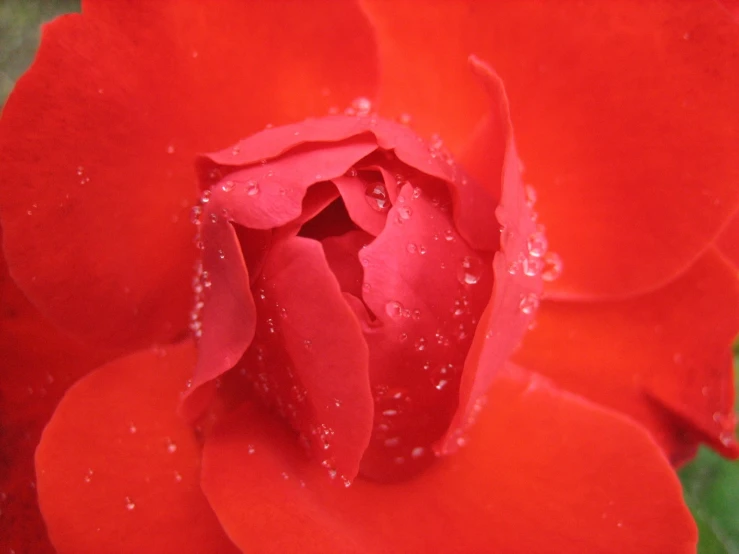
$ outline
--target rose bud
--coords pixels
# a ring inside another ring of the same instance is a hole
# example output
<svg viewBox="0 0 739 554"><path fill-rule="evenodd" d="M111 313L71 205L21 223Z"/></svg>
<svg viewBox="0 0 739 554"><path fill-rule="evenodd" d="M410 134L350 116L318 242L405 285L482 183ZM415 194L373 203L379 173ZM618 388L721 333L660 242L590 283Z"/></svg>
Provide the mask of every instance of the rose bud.
<svg viewBox="0 0 739 554"><path fill-rule="evenodd" d="M547 247L542 226L536 226L521 181L501 84L489 70L473 59L477 72L487 80L502 115L490 123L489 159L494 172L489 182L476 182L446 150L440 140L425 141L406 126L372 115L368 99L358 99L346 113L264 130L224 150L201 157L198 166L203 199L194 212L202 258L195 281L196 303L191 325L199 342L199 359L185 409L194 418L217 398L229 405L246 400L267 405L291 426L315 460L348 485L357 474L378 481L406 480L431 465L438 454L451 452L464 443L463 431L480 408L487 385L517 345L538 306Z"/></svg>

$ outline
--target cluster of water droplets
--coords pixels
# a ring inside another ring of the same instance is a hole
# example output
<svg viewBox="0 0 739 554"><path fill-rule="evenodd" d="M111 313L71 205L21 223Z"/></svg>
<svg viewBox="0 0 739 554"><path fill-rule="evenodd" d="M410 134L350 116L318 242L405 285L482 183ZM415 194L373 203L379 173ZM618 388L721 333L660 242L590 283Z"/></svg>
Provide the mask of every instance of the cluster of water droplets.
<svg viewBox="0 0 739 554"><path fill-rule="evenodd" d="M509 264L508 271L511 275L523 274L528 277L541 277L544 282L551 282L557 279L562 273L563 265L561 258L557 253L549 251L544 225L536 224L535 230L527 238L527 251L519 254L518 258ZM539 307L540 300L539 295L531 292L522 295L519 306L521 312L527 315L533 315ZM530 185L525 186L527 207L531 210L532 221L537 221L538 216L534 209L537 198L535 189ZM501 232L501 240L504 247L507 240L511 238L511 232L502 227Z"/></svg>

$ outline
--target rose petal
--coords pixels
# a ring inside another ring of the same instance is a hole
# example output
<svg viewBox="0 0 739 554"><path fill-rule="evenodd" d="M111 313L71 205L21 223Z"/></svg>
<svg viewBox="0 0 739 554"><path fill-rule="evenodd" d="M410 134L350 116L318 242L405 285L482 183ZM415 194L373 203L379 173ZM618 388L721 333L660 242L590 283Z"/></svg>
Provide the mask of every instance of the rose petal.
<svg viewBox="0 0 739 554"><path fill-rule="evenodd" d="M43 428L67 387L112 355L104 351L88 348L67 337L34 310L0 268L2 315L0 319L0 357L2 364L0 375L0 497L0 547L7 552L32 551L41 554L54 552L48 538L38 505L33 460L34 452Z"/></svg>
<svg viewBox="0 0 739 554"><path fill-rule="evenodd" d="M196 358L192 343L185 343L180 346L157 350L143 351L110 363L81 380L68 391L45 430L36 453L39 499L51 539L59 553L104 552L114 547L117 552L238 552L225 536L200 490L199 483L200 449L190 428L175 415L180 392Z"/></svg>
<svg viewBox="0 0 739 554"><path fill-rule="evenodd" d="M329 486L276 421L248 404L221 423L206 443L203 461L203 488L228 535L244 549L265 552L288 552L299 549L320 552L380 552L506 552L511 553L592 552L606 553L641 552L694 553L697 535L673 471L657 447L641 428L619 415L562 392L541 379L515 371L501 376L494 384L488 409L472 433L469 447L439 463L418 479L391 486L358 480L350 490Z"/></svg>
<svg viewBox="0 0 739 554"><path fill-rule="evenodd" d="M321 242L326 259L341 288L342 292L349 293L357 298L361 298L364 275L363 269L359 261L358 253L372 241L374 237L362 231L352 231L340 236L325 237Z"/></svg>
<svg viewBox="0 0 739 554"><path fill-rule="evenodd" d="M345 104L358 95L373 96L376 78L376 56L372 32L357 7L350 3L339 6L318 3L306 15L285 4L232 1L220 2L217 11L199 3L171 1L139 6L87 0L82 15L65 16L46 26L36 63L20 81L4 108L0 132L0 162L4 178L15 185L1 189L2 219L6 231L5 248L13 275L44 313L86 339L131 347L171 339L186 328L190 292L189 271L194 257L187 211L197 198L191 163L195 153L219 148L263 127L267 122L279 123L325 113L332 104Z"/></svg>
<svg viewBox="0 0 739 554"><path fill-rule="evenodd" d="M723 256L727 258L738 270L739 268L739 212L738 212L721 232L716 242L716 245Z"/></svg>
<svg viewBox="0 0 739 554"><path fill-rule="evenodd" d="M564 274L549 289L566 298L620 297L650 290L676 277L698 257L737 208L739 171L739 112L733 108L739 81L735 58L739 49L739 28L717 1L705 0L678 6L669 1L586 3L572 2L478 2L471 0L438 4L420 14L415 0L388 2L365 0L361 3L369 14L379 38L382 71L379 110L386 118L409 112L415 128L426 137L438 132L454 154L462 152L465 142L485 113L485 103L465 65L468 54L475 53L489 61L505 82L511 100L518 145L526 167L526 179L539 191L541 219L547 223L550 242L567 263Z"/></svg>
<svg viewBox="0 0 739 554"><path fill-rule="evenodd" d="M482 314L464 365L459 395L459 405L448 432L437 448L444 453L454 452L464 442L463 433L472 422L479 403L504 364L518 346L537 309L543 286L541 269L536 269L541 260L531 254L530 241L537 229L532 218L531 208L526 201L509 113L508 101L500 78L482 60L471 58L472 67L487 89L492 104L490 124L503 133L504 152L500 178L500 203L495 213L501 229L501 245L493 260L494 283L492 295Z"/></svg>
<svg viewBox="0 0 739 554"><path fill-rule="evenodd" d="M470 247L456 230L450 213L451 203L447 187L437 181L415 182L416 188L406 185L401 188L397 204L390 210L384 231L358 255L364 270L363 298L379 324L367 328L366 337L370 350L370 374L375 393L375 429L372 442L363 459L362 474L381 480L392 480L413 474L433 460L431 445L445 433L456 408L459 377L479 317L490 296L492 284L491 256Z"/></svg>
<svg viewBox="0 0 739 554"><path fill-rule="evenodd" d="M739 288L734 271L715 252L709 251L688 272L664 289L629 300L592 304L543 301L535 329L526 336L521 350L514 358L521 364L556 381L558 385L627 414L646 425L674 461L679 462L683 452L691 452L698 441L706 441L726 455L737 455L737 448L733 438L733 394L730 346L739 328L739 318L736 307L739 302ZM664 410L670 415L679 416L679 421L665 419Z"/></svg>
<svg viewBox="0 0 739 554"><path fill-rule="evenodd" d="M337 281L330 269L318 241L301 237L292 237L274 244L269 254L257 286L257 325L255 337L246 354L234 369L251 382L267 403L276 407L311 444L317 460L348 480L353 479L371 433L372 407L369 383L367 346L355 315L345 302Z"/></svg>

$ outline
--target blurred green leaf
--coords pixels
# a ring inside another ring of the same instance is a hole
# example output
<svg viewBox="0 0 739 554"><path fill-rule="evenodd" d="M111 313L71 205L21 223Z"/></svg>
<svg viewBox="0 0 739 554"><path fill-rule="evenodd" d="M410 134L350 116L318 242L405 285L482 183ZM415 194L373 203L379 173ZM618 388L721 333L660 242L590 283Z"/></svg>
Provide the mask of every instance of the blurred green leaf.
<svg viewBox="0 0 739 554"><path fill-rule="evenodd" d="M40 38L40 25L63 13L79 11L80 7L80 0L1 0L0 5L0 105L3 104L18 77L24 72L33 60Z"/></svg>
<svg viewBox="0 0 739 554"><path fill-rule="evenodd" d="M699 554L739 554L739 462L729 462L708 449L702 448L694 461L680 471L680 477L683 484L686 500L697 522L699 531ZM739 367L739 341L734 348L735 385L739 378L736 374Z"/></svg>

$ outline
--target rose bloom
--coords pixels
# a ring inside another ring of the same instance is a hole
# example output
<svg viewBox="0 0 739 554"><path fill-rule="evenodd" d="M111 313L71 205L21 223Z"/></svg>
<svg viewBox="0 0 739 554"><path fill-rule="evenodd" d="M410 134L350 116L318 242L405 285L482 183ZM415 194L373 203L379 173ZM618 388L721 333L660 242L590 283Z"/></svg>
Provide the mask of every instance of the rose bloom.
<svg viewBox="0 0 739 554"><path fill-rule="evenodd" d="M694 553L698 539L674 470L703 444L736 458L730 344L739 327L739 222L739 111L739 27L718 2L415 2L166 1L131 3L89 0L78 13L47 24L36 60L8 99L0 123L0 211L5 261L2 271L0 541L5 551L79 553L327 552Z"/></svg>

